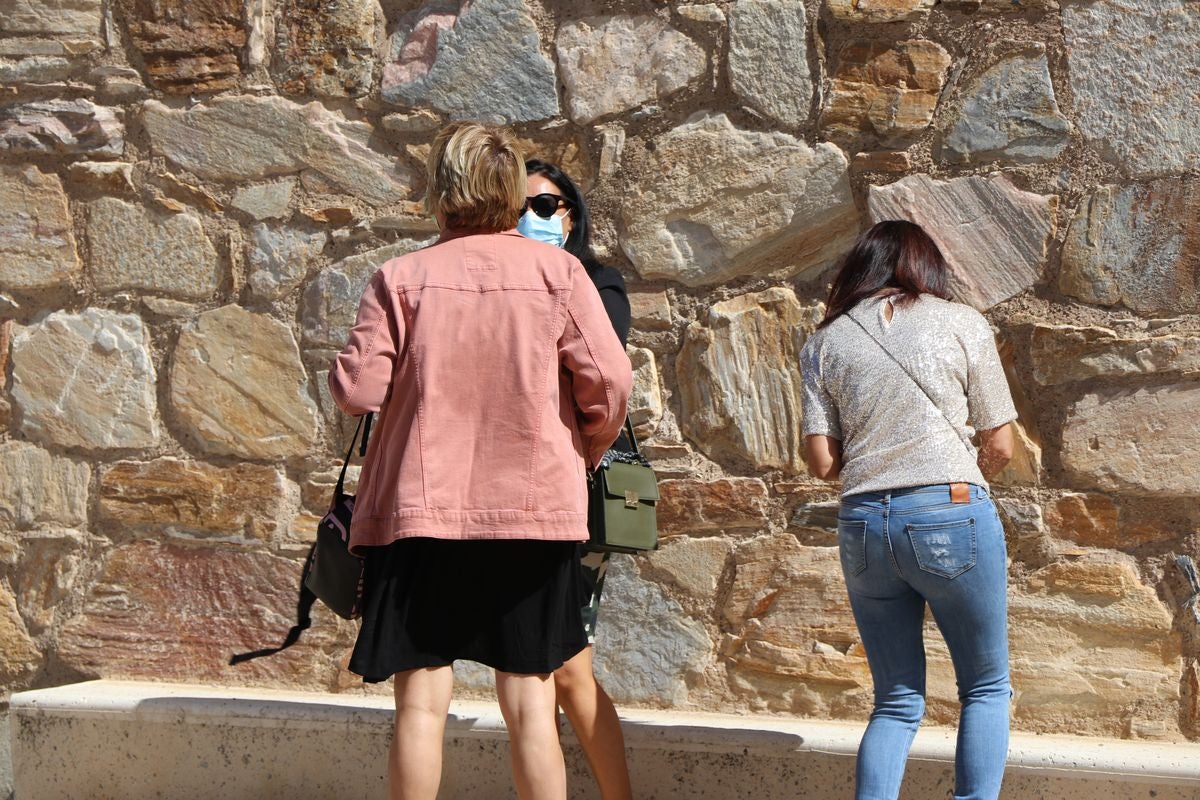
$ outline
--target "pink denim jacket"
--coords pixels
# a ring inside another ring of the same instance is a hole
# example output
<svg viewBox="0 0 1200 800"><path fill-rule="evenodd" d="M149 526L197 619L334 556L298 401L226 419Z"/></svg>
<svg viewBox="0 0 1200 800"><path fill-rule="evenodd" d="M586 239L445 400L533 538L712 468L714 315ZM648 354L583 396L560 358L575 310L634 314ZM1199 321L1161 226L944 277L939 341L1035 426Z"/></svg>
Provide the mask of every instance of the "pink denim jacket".
<svg viewBox="0 0 1200 800"><path fill-rule="evenodd" d="M579 261L561 249L523 237L514 231L493 234L450 230L431 246L385 263L368 284L346 346L333 363L328 382L335 402L350 415L379 411L359 483L350 539L352 548L385 545L399 538L586 540L586 467L595 466L621 430L632 382L631 365L607 317L599 295Z"/></svg>

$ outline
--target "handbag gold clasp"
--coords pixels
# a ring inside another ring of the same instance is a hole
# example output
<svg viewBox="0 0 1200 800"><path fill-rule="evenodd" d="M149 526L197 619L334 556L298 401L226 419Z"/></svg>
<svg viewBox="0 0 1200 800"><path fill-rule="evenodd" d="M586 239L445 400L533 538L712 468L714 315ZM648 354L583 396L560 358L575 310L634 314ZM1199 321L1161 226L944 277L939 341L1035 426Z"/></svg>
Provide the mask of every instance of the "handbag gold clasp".
<svg viewBox="0 0 1200 800"><path fill-rule="evenodd" d="M625 490L625 508L636 509L638 505L639 498L637 492L630 490Z"/></svg>

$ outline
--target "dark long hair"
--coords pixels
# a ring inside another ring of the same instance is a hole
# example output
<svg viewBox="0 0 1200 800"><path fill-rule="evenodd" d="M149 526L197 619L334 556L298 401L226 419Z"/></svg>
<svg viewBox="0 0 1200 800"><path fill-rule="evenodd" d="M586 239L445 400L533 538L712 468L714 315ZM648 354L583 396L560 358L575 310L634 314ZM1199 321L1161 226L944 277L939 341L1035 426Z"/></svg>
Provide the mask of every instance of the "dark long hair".
<svg viewBox="0 0 1200 800"><path fill-rule="evenodd" d="M860 235L841 261L829 295L826 313L819 327L824 327L848 311L864 298L889 290L895 304L901 307L913 303L921 293L950 300L948 266L939 248L930 236L917 224L902 220L890 220L878 223Z"/></svg>
<svg viewBox="0 0 1200 800"><path fill-rule="evenodd" d="M572 179L555 164L536 159L530 159L525 162L526 172L530 175L539 175L546 178L558 188L562 196L568 202L568 211L573 223L573 227L564 244L564 249L581 261L589 272L600 265L590 247L590 216L581 191Z"/></svg>

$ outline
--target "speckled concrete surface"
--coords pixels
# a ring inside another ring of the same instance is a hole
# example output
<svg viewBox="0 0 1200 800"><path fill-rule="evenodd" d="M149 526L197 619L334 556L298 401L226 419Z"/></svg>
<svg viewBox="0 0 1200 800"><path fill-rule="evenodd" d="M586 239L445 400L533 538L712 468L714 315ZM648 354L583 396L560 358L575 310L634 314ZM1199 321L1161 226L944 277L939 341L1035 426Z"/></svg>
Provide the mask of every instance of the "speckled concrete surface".
<svg viewBox="0 0 1200 800"><path fill-rule="evenodd" d="M17 800L137 800L153 798L288 800L385 797L385 763L391 718L389 698L134 683L95 682L17 695L13 698L13 758ZM861 726L767 717L640 712L624 714L634 783L641 800L730 800L749 797L843 800L852 794L853 754ZM1015 736L1003 798L1011 800L1200 800L1200 746L1060 737ZM448 727L442 800L512 798L505 739L498 709L486 704L455 704ZM902 800L948 798L952 784L952 731L927 730L915 742ZM567 755L572 800L597 798L579 750L568 742Z"/></svg>

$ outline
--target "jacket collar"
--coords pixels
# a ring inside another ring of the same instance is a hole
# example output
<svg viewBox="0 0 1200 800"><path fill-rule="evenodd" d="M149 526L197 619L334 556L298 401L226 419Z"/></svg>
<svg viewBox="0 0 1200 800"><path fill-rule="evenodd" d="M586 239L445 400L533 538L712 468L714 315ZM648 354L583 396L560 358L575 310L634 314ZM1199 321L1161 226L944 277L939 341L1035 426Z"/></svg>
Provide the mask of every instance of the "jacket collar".
<svg viewBox="0 0 1200 800"><path fill-rule="evenodd" d="M449 228L441 230L438 240L439 243L474 235L503 235L522 236L515 228L502 231L497 231L492 229L475 227L477 228Z"/></svg>

